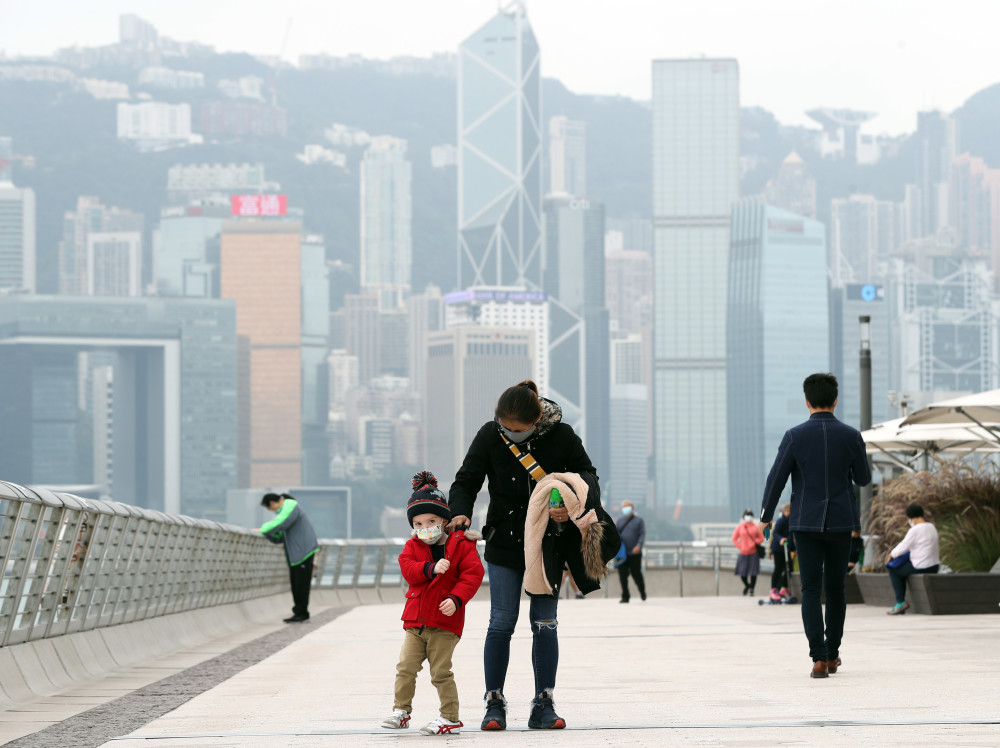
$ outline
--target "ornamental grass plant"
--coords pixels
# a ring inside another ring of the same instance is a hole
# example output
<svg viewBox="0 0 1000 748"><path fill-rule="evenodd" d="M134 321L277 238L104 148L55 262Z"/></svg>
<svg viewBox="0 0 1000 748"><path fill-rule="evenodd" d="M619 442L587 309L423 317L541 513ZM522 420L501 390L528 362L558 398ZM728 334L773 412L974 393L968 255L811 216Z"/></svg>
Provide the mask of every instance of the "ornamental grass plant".
<svg viewBox="0 0 1000 748"><path fill-rule="evenodd" d="M870 532L878 537L876 558L872 560L872 570L883 571L890 550L903 539L908 529L905 508L911 503L918 503L923 507L927 521L934 523L939 532L941 562L957 572L988 572L1000 556L1000 466L990 462L976 465L956 460L941 463L934 472L919 472L902 476L883 484L871 503Z"/></svg>

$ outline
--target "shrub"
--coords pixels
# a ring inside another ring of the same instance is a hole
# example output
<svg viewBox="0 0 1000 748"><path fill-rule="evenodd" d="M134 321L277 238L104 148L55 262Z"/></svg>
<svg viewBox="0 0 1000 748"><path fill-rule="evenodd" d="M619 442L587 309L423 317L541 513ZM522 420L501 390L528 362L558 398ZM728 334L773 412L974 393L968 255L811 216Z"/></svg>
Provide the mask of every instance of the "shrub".
<svg viewBox="0 0 1000 748"><path fill-rule="evenodd" d="M909 528L904 512L907 505L916 502L923 507L926 519L936 525L940 536L941 560L957 572L987 572L1000 556L1000 467L992 463L975 465L959 461L944 462L935 473L921 472L902 476L884 484L872 501L869 531L878 537L878 555L872 560L874 568L883 569L890 550L900 542Z"/></svg>

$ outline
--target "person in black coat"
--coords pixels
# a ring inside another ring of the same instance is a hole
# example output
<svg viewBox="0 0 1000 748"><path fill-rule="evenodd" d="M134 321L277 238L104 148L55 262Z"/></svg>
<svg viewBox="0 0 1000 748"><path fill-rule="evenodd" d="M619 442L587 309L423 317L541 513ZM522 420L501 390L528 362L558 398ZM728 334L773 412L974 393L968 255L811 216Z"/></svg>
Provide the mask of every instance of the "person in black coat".
<svg viewBox="0 0 1000 748"><path fill-rule="evenodd" d="M835 375L818 372L806 378L802 386L810 419L786 431L766 482L762 501L761 528L769 527L785 484L791 477L792 489L789 529L794 535L802 588L802 619L813 662L811 677L822 678L837 672L841 664L839 651L843 636L846 613L845 581L850 557L852 531L860 531L860 516L853 486L866 486L872 479L863 438L857 430L839 421L834 414L838 399L838 385ZM825 618L821 602L821 592L825 592L826 605Z"/></svg>
<svg viewBox="0 0 1000 748"><path fill-rule="evenodd" d="M604 560L614 556L619 546L613 523L601 506L598 476L580 438L569 425L562 422L561 408L555 402L539 397L537 386L529 380L507 389L498 400L494 420L485 423L476 435L449 491L453 528L469 525L475 501L484 481L488 480L489 506L482 532L486 542L485 557L489 574L491 611L484 652L487 709L481 728L485 730L506 729L506 701L503 692L508 665L511 639L517 621L525 568L524 538L526 513L536 481L508 447L507 440L530 454L546 473L576 473L588 484L587 510L596 509L599 520L609 524L615 537L607 539L614 547ZM580 552L581 534L571 521L566 507L549 509L551 519L542 549L546 551L546 573L555 581L556 595L531 595L529 615L533 637L532 662L535 679L535 695L528 724L530 728L563 728L566 722L555 713L552 698L558 663L557 617L558 587L564 562L569 568L582 594L599 588L599 582L586 576Z"/></svg>

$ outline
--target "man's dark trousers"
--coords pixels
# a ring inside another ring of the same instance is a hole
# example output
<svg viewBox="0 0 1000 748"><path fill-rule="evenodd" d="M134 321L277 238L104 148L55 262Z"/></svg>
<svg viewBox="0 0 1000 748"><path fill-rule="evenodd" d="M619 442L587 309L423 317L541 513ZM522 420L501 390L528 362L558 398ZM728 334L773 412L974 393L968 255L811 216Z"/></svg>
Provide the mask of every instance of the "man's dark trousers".
<svg viewBox="0 0 1000 748"><path fill-rule="evenodd" d="M622 591L622 600L627 602L630 598L628 580L630 572L635 582L641 598L646 598L644 579L641 567L641 561L642 557L641 554L627 555L625 560L618 569Z"/></svg>
<svg viewBox="0 0 1000 748"><path fill-rule="evenodd" d="M308 618L309 614L308 608L314 563L314 557L310 556L307 560L295 566L290 566L290 577L293 600L293 615L297 617Z"/></svg>
<svg viewBox="0 0 1000 748"><path fill-rule="evenodd" d="M802 591L801 614L813 661L823 660L831 661L839 658L839 649L843 636L846 613L845 585L851 545L851 532L818 533L795 531L795 539ZM824 589L826 597L825 632L821 596Z"/></svg>

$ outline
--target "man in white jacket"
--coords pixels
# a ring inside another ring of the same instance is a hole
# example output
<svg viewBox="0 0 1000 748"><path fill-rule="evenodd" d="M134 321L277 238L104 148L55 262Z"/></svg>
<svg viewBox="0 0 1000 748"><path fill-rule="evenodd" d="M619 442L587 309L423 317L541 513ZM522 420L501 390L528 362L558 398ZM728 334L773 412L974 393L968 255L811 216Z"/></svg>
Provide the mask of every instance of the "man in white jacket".
<svg viewBox="0 0 1000 748"><path fill-rule="evenodd" d="M910 527L905 537L890 553L890 558L897 558L908 551L909 559L897 567L888 569L896 600L896 604L886 613L890 615L904 614L910 606L905 599L907 577L913 574L933 574L938 572L940 563L939 552L939 537L935 526L925 520L923 508L919 504L911 503L905 511Z"/></svg>

